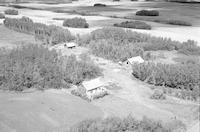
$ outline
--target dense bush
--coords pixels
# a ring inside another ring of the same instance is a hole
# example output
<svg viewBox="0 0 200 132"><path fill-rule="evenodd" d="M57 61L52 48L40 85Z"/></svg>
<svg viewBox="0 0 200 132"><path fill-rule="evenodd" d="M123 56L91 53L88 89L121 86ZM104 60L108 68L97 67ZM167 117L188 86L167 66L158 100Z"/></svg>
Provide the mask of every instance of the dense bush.
<svg viewBox="0 0 200 132"><path fill-rule="evenodd" d="M58 58L57 52L53 50L49 51L49 49L42 46L36 45L28 45L16 48L6 51L0 53L0 88L5 89L21 91L27 88L43 88L41 89L50 88L57 88L68 87L71 83L75 84L79 83L85 79L89 79L96 76L100 75L101 70L91 62L83 60L78 61L74 56L71 56L63 58Z"/></svg>
<svg viewBox="0 0 200 132"><path fill-rule="evenodd" d="M77 124L70 128L70 132L171 132L178 129L177 127L185 127L182 123L180 124L179 122L179 124L172 128L170 128L172 125L167 126L168 128L167 128L164 126L159 122L149 119L145 117L140 121L137 120L130 115L122 119L117 117L110 117L103 119L92 119L83 121Z"/></svg>
<svg viewBox="0 0 200 132"><path fill-rule="evenodd" d="M137 11L136 14L136 15L141 16L159 16L159 11L155 10L139 10L141 11Z"/></svg>
<svg viewBox="0 0 200 132"><path fill-rule="evenodd" d="M133 72L132 74L137 78L148 83L153 84L157 86L167 86L167 87L191 91L195 92L193 96L195 97L193 98L198 98L195 96L199 96L199 92L196 91L200 91L200 65L198 64L177 64L171 65L159 64L149 63L145 63L143 64L137 64L133 65Z"/></svg>
<svg viewBox="0 0 200 132"><path fill-rule="evenodd" d="M6 16L2 13L0 13L0 19L4 19L5 17Z"/></svg>
<svg viewBox="0 0 200 132"><path fill-rule="evenodd" d="M71 34L67 29L64 29L60 27L52 25L48 26L44 24L38 23L34 23L30 18L26 17L22 17L21 19L10 18L6 18L4 21L4 25L9 28L16 31L30 34L34 35L36 38L48 44L53 44L51 45L57 44L59 43L73 40L74 38Z"/></svg>
<svg viewBox="0 0 200 132"><path fill-rule="evenodd" d="M8 9L4 11L5 14L10 15L18 15L18 11L13 9Z"/></svg>
<svg viewBox="0 0 200 132"><path fill-rule="evenodd" d="M147 34L137 33L139 32L133 32L129 30L124 30L120 28L112 27L113 28L108 27L108 28L97 29L90 34L81 36L78 40L80 45L89 47L95 55L99 56L116 61L123 61L130 57L132 57L136 55L140 55L143 56L143 51L149 51L166 50L170 51L172 50L176 50L182 53L189 55L200 55L200 47L197 46L196 42L190 40L186 42L183 43L166 38L158 37L154 37Z"/></svg>
<svg viewBox="0 0 200 132"><path fill-rule="evenodd" d="M145 29L150 30L151 28L152 27L144 22L138 21L125 21L127 22L123 22L118 24L119 23L114 24L114 26L119 27L130 28L141 29Z"/></svg>
<svg viewBox="0 0 200 132"><path fill-rule="evenodd" d="M91 41L90 46L91 51L92 49L93 54L98 55L96 56L104 57L104 58L116 61L124 61L134 56L141 55L142 57L143 53L143 49L134 45L131 43L127 43L119 41L118 41L111 39L106 39L108 40Z"/></svg>
<svg viewBox="0 0 200 132"><path fill-rule="evenodd" d="M76 17L75 18L69 19L65 19L63 23L63 26L77 28L88 28L89 26L89 25L85 19Z"/></svg>
<svg viewBox="0 0 200 132"><path fill-rule="evenodd" d="M64 62L65 60L65 69L64 80L69 83L75 84L79 84L87 78L88 79L94 78L100 75L101 75L101 69L93 63L89 56L85 55L83 55L81 56L81 60L78 61L76 58L76 56L72 55L73 56L65 57Z"/></svg>

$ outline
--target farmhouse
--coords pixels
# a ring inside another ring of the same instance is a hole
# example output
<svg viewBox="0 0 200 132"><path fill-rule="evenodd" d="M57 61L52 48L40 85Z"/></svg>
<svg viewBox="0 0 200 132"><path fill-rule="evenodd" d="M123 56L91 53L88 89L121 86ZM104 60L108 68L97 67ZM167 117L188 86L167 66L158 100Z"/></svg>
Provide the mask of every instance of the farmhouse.
<svg viewBox="0 0 200 132"><path fill-rule="evenodd" d="M107 92L106 88L104 86L106 85L99 79L101 78L97 78L89 81L84 81L82 84L86 91L86 94L89 99L92 99L96 96L100 96L106 94Z"/></svg>
<svg viewBox="0 0 200 132"><path fill-rule="evenodd" d="M125 62L128 64L132 65L136 63L138 64L143 63L145 62L143 58L141 56L137 56L135 57L130 58Z"/></svg>
<svg viewBox="0 0 200 132"><path fill-rule="evenodd" d="M68 47L66 48L71 48L71 49L76 47L76 43L72 42L68 43L65 43L64 46Z"/></svg>

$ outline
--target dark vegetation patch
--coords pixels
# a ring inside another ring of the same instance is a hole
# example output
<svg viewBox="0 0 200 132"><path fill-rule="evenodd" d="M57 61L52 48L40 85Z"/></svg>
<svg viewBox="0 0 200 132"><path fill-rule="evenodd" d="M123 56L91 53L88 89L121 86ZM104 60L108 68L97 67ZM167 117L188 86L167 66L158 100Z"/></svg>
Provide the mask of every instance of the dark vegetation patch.
<svg viewBox="0 0 200 132"><path fill-rule="evenodd" d="M172 123L177 125L174 128L169 122L167 126L164 126L161 122L155 121L151 119L144 117L141 121L137 120L130 115L126 117L122 119L117 117L110 117L103 119L91 119L85 120L77 124L70 128L70 132L171 132L174 130L185 130L185 125L181 122L176 120Z"/></svg>
<svg viewBox="0 0 200 132"><path fill-rule="evenodd" d="M8 28L16 31L25 33L30 34L35 36L35 38L40 40L47 44L51 44L52 45L57 44L59 43L73 40L74 38L71 34L67 29L64 29L60 27L52 25L48 26L44 24L38 23L34 23L30 18L26 17L22 17L21 19L10 18L6 18L4 21L4 25Z"/></svg>
<svg viewBox="0 0 200 132"><path fill-rule="evenodd" d="M0 13L0 19L4 19L5 17L6 16L2 13Z"/></svg>
<svg viewBox="0 0 200 132"><path fill-rule="evenodd" d="M188 26L192 26L192 23L189 22L184 20L174 19L157 18L149 17L135 16L134 17L132 16L119 17L117 16L111 16L109 17L116 18L126 19L131 20L129 19L136 21L136 20L147 21L160 23L165 24L173 25Z"/></svg>
<svg viewBox="0 0 200 132"><path fill-rule="evenodd" d="M3 12L7 15L18 15L18 10L12 9L8 9Z"/></svg>
<svg viewBox="0 0 200 132"><path fill-rule="evenodd" d="M200 4L200 2L199 1L191 0L192 1L188 0L166 0L169 2L174 2L181 3L194 4Z"/></svg>
<svg viewBox="0 0 200 132"><path fill-rule="evenodd" d="M151 26L145 23L146 22L136 21L124 21L126 22L117 23L113 25L117 27L129 28L140 29L144 29L151 30Z"/></svg>
<svg viewBox="0 0 200 132"><path fill-rule="evenodd" d="M106 4L97 3L93 5L95 6L93 7L106 7Z"/></svg>
<svg viewBox="0 0 200 132"><path fill-rule="evenodd" d="M89 25L85 19L76 17L75 18L69 19L65 19L63 23L63 26L67 27L80 28L88 28L89 26Z"/></svg>
<svg viewBox="0 0 200 132"><path fill-rule="evenodd" d="M165 24L175 25L186 26L191 26L193 25L189 22L188 22L181 20L172 20L174 19L166 20L156 19L152 21Z"/></svg>
<svg viewBox="0 0 200 132"><path fill-rule="evenodd" d="M89 59L84 58L84 60L77 60L74 55L66 57L58 57L58 53L54 50L51 51L43 46L30 44L20 47L9 50L2 49L0 53L0 89L12 90L21 91L28 88L37 88L41 89L54 88L68 88L72 84L77 84L81 83L85 79L90 79L97 76L101 75L101 70Z"/></svg>
<svg viewBox="0 0 200 132"><path fill-rule="evenodd" d="M133 73L131 74L137 78L150 84L152 84L156 86L164 86L176 89L191 91L191 97L195 100L197 100L200 96L200 64L175 64L171 65L163 64L145 63L143 64L137 64L133 65L132 69Z"/></svg>
<svg viewBox="0 0 200 132"><path fill-rule="evenodd" d="M155 10L139 10L141 11L137 11L136 14L136 15L141 16L159 16L159 11Z"/></svg>

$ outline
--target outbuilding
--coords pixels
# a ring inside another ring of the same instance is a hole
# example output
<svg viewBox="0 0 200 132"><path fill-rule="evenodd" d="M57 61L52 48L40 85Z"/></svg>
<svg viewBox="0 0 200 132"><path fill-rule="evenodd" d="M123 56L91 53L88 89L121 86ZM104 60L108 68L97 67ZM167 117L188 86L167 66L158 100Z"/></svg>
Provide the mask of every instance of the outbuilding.
<svg viewBox="0 0 200 132"><path fill-rule="evenodd" d="M138 56L130 58L126 61L126 63L131 65L136 64L140 64L145 62L143 58L141 56Z"/></svg>
<svg viewBox="0 0 200 132"><path fill-rule="evenodd" d="M66 46L66 47L71 49L76 47L77 46L76 43L72 42L68 42L70 43L65 43L64 46Z"/></svg>
<svg viewBox="0 0 200 132"><path fill-rule="evenodd" d="M106 85L99 79L101 78L97 78L89 81L84 81L82 84L86 92L86 94L89 99L93 99L95 95L96 96L103 94L108 92L107 91L107 90L104 86Z"/></svg>

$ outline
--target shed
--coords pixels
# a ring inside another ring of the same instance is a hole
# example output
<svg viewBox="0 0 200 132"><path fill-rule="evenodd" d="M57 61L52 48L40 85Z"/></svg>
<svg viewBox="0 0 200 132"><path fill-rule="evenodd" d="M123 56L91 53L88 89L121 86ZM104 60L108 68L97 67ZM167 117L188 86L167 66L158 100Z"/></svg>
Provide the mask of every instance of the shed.
<svg viewBox="0 0 200 132"><path fill-rule="evenodd" d="M68 42L70 43L66 43L63 45L68 47L66 48L75 48L76 47L76 43L72 42Z"/></svg>
<svg viewBox="0 0 200 132"><path fill-rule="evenodd" d="M94 96L97 96L103 94L107 92L106 88L104 86L106 85L99 79L101 78L97 78L89 81L84 81L82 84L86 91L86 94L89 99L93 99Z"/></svg>
<svg viewBox="0 0 200 132"><path fill-rule="evenodd" d="M143 58L141 56L137 56L135 57L130 58L127 60L127 64L131 64L131 65L135 63L140 63L138 64L143 63L145 62Z"/></svg>
<svg viewBox="0 0 200 132"><path fill-rule="evenodd" d="M86 90L86 91L90 91L96 89L100 87L103 87L104 85L104 83L99 79L101 78L97 78L89 81L84 81L82 84Z"/></svg>

